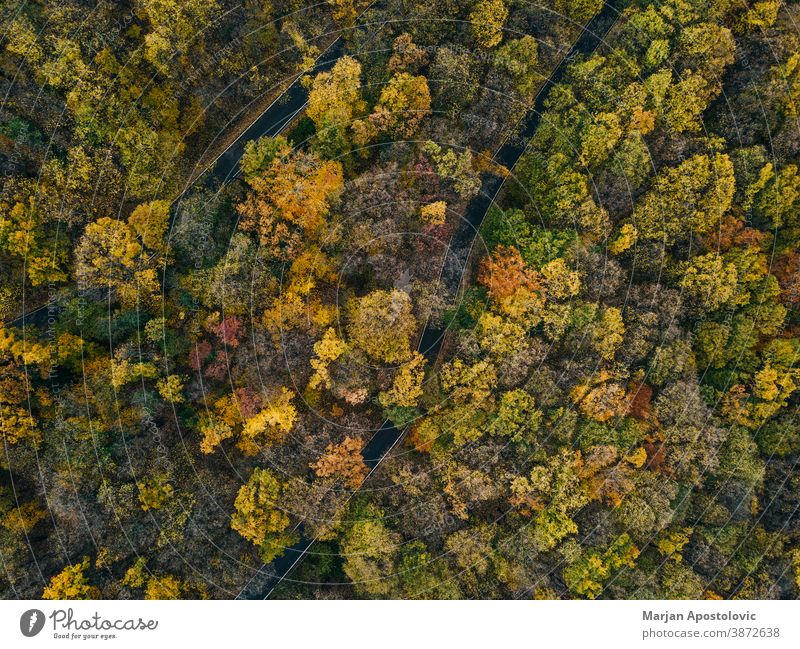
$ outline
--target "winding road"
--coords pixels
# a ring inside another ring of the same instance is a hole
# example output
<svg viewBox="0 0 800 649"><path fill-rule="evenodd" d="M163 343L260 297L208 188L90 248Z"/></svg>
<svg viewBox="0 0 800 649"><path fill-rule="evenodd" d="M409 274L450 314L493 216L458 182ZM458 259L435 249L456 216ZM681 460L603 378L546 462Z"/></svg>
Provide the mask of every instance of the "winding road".
<svg viewBox="0 0 800 649"><path fill-rule="evenodd" d="M173 206L179 203L198 183L223 185L238 174L240 161L248 141L281 133L306 106L308 95L298 75L278 97L174 200ZM566 55L543 84L521 125L519 137L502 145L492 160L511 171L522 155L540 123L545 102L552 88L562 79L571 60L578 54L590 54L599 46L618 19L626 0L609 0L584 27ZM238 594L238 599L268 599L276 587L291 575L317 540L303 536L299 542L285 550L284 554L258 570ZM488 210L498 197L505 183L505 178L486 174L480 192L469 203L452 237L450 248L467 260L476 236ZM402 438L406 429L398 429L387 419L363 448L364 461L371 470L364 484ZM432 365L436 362L445 333L442 329L427 324L420 337L418 349ZM318 57L309 73L317 73L331 68L345 53L344 39L339 35ZM43 326L51 315L49 303L30 310L7 324L19 327L28 324ZM452 278L447 288L456 295L468 268L466 262L460 273ZM376 2L372 2L359 16L359 21ZM365 25L357 24L356 29L363 29Z"/></svg>
<svg viewBox="0 0 800 649"><path fill-rule="evenodd" d="M303 76L328 70L343 56L345 48L343 37L341 33L317 56L312 67L296 75L285 89L276 96L263 112L241 132L235 140L230 144L200 172L193 175L192 179L172 201L170 223L172 226L177 212L176 208L187 194L197 189L200 184L221 186L235 178L239 172L239 166L247 142L266 136L279 135L306 106L308 94L300 82ZM30 309L4 323L9 327L22 327L29 325L44 328L57 310L57 305L48 302ZM364 29L365 25L360 22L370 9L377 4L378 0L374 0L355 18L355 25L350 29Z"/></svg>
<svg viewBox="0 0 800 649"><path fill-rule="evenodd" d="M519 137L502 145L493 158L494 162L511 170L519 160L540 123L545 103L551 90L563 77L574 56L591 54L603 43L606 36L617 21L625 4L625 0L609 0L583 28L579 36L539 90L531 108L522 122ZM489 209L496 201L505 183L505 177L487 175L483 180L481 191L469 203L452 237L450 248L466 252L463 258L468 259L477 234ZM253 579L239 594L239 598L256 599L268 599L275 590L298 566L308 554L317 539L304 537L269 565L269 572L264 579ZM365 462L370 469L364 484L402 438L407 429L400 429L387 419L367 443L362 452ZM428 324L421 334L418 349L432 365L437 361L445 331ZM461 272L447 288L455 294L463 281L468 266L465 262ZM260 587L255 587L254 581L260 582ZM259 575L265 574L262 568Z"/></svg>

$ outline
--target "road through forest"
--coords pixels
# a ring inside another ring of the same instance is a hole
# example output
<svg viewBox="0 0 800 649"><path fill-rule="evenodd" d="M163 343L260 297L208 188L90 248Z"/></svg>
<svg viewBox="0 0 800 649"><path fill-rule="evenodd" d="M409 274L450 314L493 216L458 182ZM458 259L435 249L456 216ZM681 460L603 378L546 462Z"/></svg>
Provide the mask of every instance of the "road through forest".
<svg viewBox="0 0 800 649"><path fill-rule="evenodd" d="M494 162L511 170L522 155L540 123L545 103L551 90L563 77L574 56L591 54L600 46L620 15L625 0L609 0L584 27L566 55L543 84L521 126L519 136L504 144L493 157ZM481 225L489 209L498 197L506 179L488 174L483 180L481 191L469 202L465 212L454 233L450 245L451 253L465 260L460 274L451 279L452 284L447 287L451 294L456 294L467 270L467 260ZM303 537L298 543L286 549L283 555L261 570L240 593L238 598L267 599L301 562L315 543L315 539ZM367 443L362 452L371 475L406 433L387 419ZM437 359L445 331L428 324L421 334L418 349L433 366ZM368 475L362 486L370 479Z"/></svg>
<svg viewBox="0 0 800 649"><path fill-rule="evenodd" d="M261 137L278 135L305 109L308 95L298 75L289 85L209 166L172 204L178 206L185 195L200 184L211 187L224 185L238 175L240 162L247 143ZM522 121L518 136L507 142L495 153L494 162L510 170L515 166L538 127L546 100L551 90L563 77L570 62L576 55L592 53L602 43L619 16L626 0L609 0L585 26L567 53L543 84L526 116ZM469 203L451 239L449 255L464 260L460 272L444 279L449 293L456 295L464 278L471 249L484 218L503 187L505 179L495 175L485 175L480 192ZM248 599L267 599L275 589L299 564L315 543L315 539L301 536L301 540L285 550L284 554L258 570L241 590L237 598ZM403 436L405 429L399 429L387 420L375 432L363 449L364 460L372 474ZM421 333L418 349L433 366L438 356L445 331L428 323ZM330 69L346 52L345 41L340 35L319 55L309 75ZM49 303L23 314L9 323L13 326L45 326L53 314ZM358 24L354 29L374 29L375 25ZM172 209L173 219L177 210ZM367 13L369 6L359 17Z"/></svg>
<svg viewBox="0 0 800 649"><path fill-rule="evenodd" d="M298 73L284 90L273 99L264 111L239 134L207 167L192 175L192 179L172 202L170 217L170 228L173 224L182 200L201 185L219 188L234 179L239 174L239 164L248 142L266 136L279 135L306 106L308 94L301 84L301 79L306 75L314 75L328 70L343 56L345 48L343 36L339 35L327 45L315 60L313 66L302 74ZM49 320L57 314L57 306L49 302L33 308L6 322L6 326L22 328L26 326L45 328ZM352 29L365 29L364 25L358 22L378 1L374 0L356 19L356 24Z"/></svg>

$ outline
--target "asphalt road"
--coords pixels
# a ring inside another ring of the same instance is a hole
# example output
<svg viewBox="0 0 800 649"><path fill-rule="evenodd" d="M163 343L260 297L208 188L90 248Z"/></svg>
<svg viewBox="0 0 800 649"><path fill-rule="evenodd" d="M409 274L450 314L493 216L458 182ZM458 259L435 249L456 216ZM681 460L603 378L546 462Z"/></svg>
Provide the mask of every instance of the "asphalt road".
<svg viewBox="0 0 800 649"><path fill-rule="evenodd" d="M299 82L303 75L298 75L281 94L277 96L263 112L216 158L173 200L170 218L171 227L177 212L175 208L187 194L196 190L199 184L210 186L221 186L235 178L239 172L239 165L247 142L266 136L277 136L306 106L308 93ZM6 322L7 327L16 327L33 326L44 329L50 320L58 316L58 306L54 303L47 303L36 307ZM340 35L318 56L312 69L308 70L306 74L315 74L330 69L344 53L343 39ZM357 17L361 18L370 8L376 4L375 0Z"/></svg>
<svg viewBox="0 0 800 649"><path fill-rule="evenodd" d="M586 26L567 54L540 89L528 114L523 121L519 137L503 145L494 156L494 161L510 170L514 167L539 125L545 102L551 89L563 78L570 60L579 54L590 54L599 46L619 16L624 0L610 0ZM247 142L266 136L276 136L305 108L308 94L299 82L299 76L287 88L201 175L199 181L208 184L224 184L236 177ZM258 572L238 595L240 599L267 599L284 579L294 570L307 554L316 539L303 537L298 543L286 549L283 555ZM484 218L503 187L504 179L487 175L483 180L481 191L470 201L451 241L451 249L465 251L471 249ZM365 462L373 472L404 435L405 429L398 429L387 419L362 449ZM421 335L418 348L431 364L436 362L445 332L433 326L426 326ZM318 58L312 72L317 73L331 68L344 53L344 45L340 36ZM44 305L13 320L11 326L35 325L43 326L52 315L48 305ZM465 267L448 288L454 295L464 279ZM179 203L185 192L174 201ZM197 188L197 182L186 190Z"/></svg>
<svg viewBox="0 0 800 649"><path fill-rule="evenodd" d="M302 112L307 103L308 93L297 77L267 108L247 129L212 162L209 168L201 177L206 183L215 182L225 184L237 176L239 171L239 165L247 143L252 140L267 136L275 136L281 133L297 114ZM316 74L330 69L344 53L344 45L341 37L338 37L317 59L313 68L307 74Z"/></svg>
<svg viewBox="0 0 800 649"><path fill-rule="evenodd" d="M493 158L495 162L511 170L525 151L527 144L538 128L547 98L551 90L563 77L569 64L575 56L591 54L603 43L605 37L616 22L624 5L624 0L609 0L587 24L566 55L553 71L538 93L530 110L522 123L519 137L502 145ZM464 215L453 235L450 249L466 251L459 258L467 259L481 225L489 209L497 198L504 184L504 178L487 175L483 180L481 191L469 202ZM285 553L270 564L269 574L261 582L258 588L250 587L243 590L241 598L269 598L279 584L295 570L315 543L315 539L304 537L296 544L286 549ZM387 419L363 448L362 454L371 474L402 438L406 429L399 429ZM426 326L421 335L418 349L428 360L433 365L438 357L445 331L432 326ZM466 271L466 265L448 287L451 292L456 293Z"/></svg>

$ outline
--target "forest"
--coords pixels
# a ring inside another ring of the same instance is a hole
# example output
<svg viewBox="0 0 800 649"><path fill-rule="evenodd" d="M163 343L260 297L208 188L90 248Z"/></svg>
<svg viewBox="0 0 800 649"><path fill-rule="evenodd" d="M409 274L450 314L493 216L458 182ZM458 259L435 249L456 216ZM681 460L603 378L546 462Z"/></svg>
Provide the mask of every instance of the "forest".
<svg viewBox="0 0 800 649"><path fill-rule="evenodd" d="M800 592L800 3L793 0L248 0L0 0L0 599L798 599Z"/></svg>

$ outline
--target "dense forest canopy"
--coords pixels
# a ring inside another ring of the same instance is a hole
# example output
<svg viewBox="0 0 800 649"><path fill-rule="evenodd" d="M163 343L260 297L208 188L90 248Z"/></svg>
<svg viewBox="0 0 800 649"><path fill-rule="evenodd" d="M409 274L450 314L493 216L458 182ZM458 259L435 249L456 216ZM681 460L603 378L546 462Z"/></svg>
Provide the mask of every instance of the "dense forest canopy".
<svg viewBox="0 0 800 649"><path fill-rule="evenodd" d="M57 2L3 0L0 4L0 265L0 596L7 598L708 598L771 599L800 597L800 370L800 32L800 4L792 0L403 0L297 0L61 0ZM277 128L247 137L260 114L291 113ZM280 563L289 547L310 548L285 582ZM235 175L218 173L218 155L244 147Z"/></svg>

